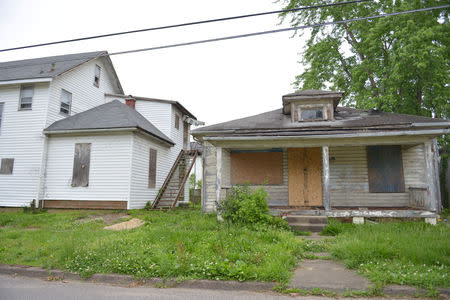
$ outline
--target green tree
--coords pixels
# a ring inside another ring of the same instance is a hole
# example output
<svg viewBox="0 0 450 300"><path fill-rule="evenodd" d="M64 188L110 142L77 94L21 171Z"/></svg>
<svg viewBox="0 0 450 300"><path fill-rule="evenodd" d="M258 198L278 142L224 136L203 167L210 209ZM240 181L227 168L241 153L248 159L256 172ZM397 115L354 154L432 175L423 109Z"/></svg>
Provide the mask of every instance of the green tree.
<svg viewBox="0 0 450 300"><path fill-rule="evenodd" d="M317 28L312 29L302 53L301 63L306 69L295 78L294 86L298 89L320 89L325 88L344 91L343 104L363 109L376 108L384 111L419 115L442 118L448 118L450 109L449 64L449 54L450 31L448 10L441 9L425 12L419 12L370 20L365 20ZM282 20L287 20L294 26L355 18L446 4L449 1L413 0L388 0L367 2L286 13L281 15ZM323 4L323 0L283 0L286 9L312 5ZM305 34L298 30L297 34Z"/></svg>

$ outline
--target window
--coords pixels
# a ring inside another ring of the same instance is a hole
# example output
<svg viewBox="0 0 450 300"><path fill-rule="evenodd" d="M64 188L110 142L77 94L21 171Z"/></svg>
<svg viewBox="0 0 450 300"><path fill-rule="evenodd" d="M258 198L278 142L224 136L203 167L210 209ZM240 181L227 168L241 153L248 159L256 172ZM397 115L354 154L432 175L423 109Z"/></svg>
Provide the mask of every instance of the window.
<svg viewBox="0 0 450 300"><path fill-rule="evenodd" d="M60 102L61 100L60 107L60 112L66 115L69 115L71 110L72 95L73 94L63 89L61 91L61 95Z"/></svg>
<svg viewBox="0 0 450 300"><path fill-rule="evenodd" d="M301 109L301 120L308 120L323 119L323 114L322 109L317 108L315 109Z"/></svg>
<svg viewBox="0 0 450 300"><path fill-rule="evenodd" d="M12 158L3 158L2 160L1 158L0 174L11 174L13 173L14 159Z"/></svg>
<svg viewBox="0 0 450 300"><path fill-rule="evenodd" d="M72 183L72 187L85 187L89 185L89 177L90 161L90 157L91 143L76 143L75 146L74 160L73 169Z"/></svg>
<svg viewBox="0 0 450 300"><path fill-rule="evenodd" d="M95 65L95 69L94 82L94 86L99 87L101 71L101 67L97 65Z"/></svg>
<svg viewBox="0 0 450 300"><path fill-rule="evenodd" d="M178 129L179 129L180 123L180 118L178 114L175 114L175 128Z"/></svg>
<svg viewBox="0 0 450 300"><path fill-rule="evenodd" d="M20 99L19 110L31 110L32 108L32 101L34 93L34 89L33 85L22 85L21 88L20 95Z"/></svg>
<svg viewBox="0 0 450 300"><path fill-rule="evenodd" d="M374 193L401 193L405 191L403 169L401 146L393 145L395 146L368 146L367 149L368 173L369 181L369 192Z"/></svg>
<svg viewBox="0 0 450 300"><path fill-rule="evenodd" d="M252 184L261 184L265 183L270 184L283 184L283 153L281 149L275 149L268 151L231 151L230 157L231 161L231 184L243 184L247 183Z"/></svg>
<svg viewBox="0 0 450 300"><path fill-rule="evenodd" d="M0 129L2 125L2 119L3 111L4 103L0 103Z"/></svg>
<svg viewBox="0 0 450 300"><path fill-rule="evenodd" d="M156 184L156 172L157 154L157 150L150 148L149 155L149 169L148 184L148 188L155 188Z"/></svg>

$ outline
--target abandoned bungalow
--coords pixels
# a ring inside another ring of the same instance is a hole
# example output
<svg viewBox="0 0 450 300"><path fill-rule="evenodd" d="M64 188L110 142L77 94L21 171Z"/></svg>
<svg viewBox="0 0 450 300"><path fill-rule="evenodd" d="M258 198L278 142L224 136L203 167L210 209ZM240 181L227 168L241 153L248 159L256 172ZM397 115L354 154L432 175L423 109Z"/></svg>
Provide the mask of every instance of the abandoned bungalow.
<svg viewBox="0 0 450 300"><path fill-rule="evenodd" d="M389 113L373 110L366 111L338 106L343 93L330 91L308 90L282 96L282 108L257 115L196 129L192 134L198 140L203 142L203 178L202 205L205 212L215 211L216 203L225 197L231 186L248 183L253 187L263 184L269 195L268 203L273 213L282 214L337 217L354 217L356 222L365 217L420 217L432 222L441 209L438 173L438 152L436 138L449 132L450 122L445 120L409 115Z"/></svg>

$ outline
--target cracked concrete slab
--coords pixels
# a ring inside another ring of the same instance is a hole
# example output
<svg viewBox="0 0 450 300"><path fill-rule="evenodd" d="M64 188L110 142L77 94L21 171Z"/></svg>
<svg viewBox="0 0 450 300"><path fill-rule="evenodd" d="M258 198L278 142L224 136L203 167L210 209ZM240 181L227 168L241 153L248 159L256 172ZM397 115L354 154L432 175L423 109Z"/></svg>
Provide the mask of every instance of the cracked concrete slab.
<svg viewBox="0 0 450 300"><path fill-rule="evenodd" d="M354 271L346 269L343 264L329 260L306 260L301 263L299 268L295 271L289 287L301 289L311 289L319 287L328 290L332 291L361 290L367 290L370 284L369 281L365 278L356 274Z"/></svg>

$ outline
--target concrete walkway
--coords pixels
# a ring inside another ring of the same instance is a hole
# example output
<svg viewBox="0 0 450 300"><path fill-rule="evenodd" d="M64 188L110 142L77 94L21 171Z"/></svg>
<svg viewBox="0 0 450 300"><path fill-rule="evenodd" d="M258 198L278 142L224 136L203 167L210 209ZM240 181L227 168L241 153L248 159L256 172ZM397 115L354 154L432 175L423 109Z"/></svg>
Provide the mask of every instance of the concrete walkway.
<svg viewBox="0 0 450 300"><path fill-rule="evenodd" d="M308 289L319 288L331 291L340 292L348 290L367 290L370 284L368 280L358 275L353 271L346 269L343 264L329 260L321 260L306 260L301 263L299 268L295 271L289 287L301 289Z"/></svg>

